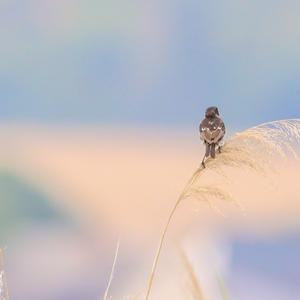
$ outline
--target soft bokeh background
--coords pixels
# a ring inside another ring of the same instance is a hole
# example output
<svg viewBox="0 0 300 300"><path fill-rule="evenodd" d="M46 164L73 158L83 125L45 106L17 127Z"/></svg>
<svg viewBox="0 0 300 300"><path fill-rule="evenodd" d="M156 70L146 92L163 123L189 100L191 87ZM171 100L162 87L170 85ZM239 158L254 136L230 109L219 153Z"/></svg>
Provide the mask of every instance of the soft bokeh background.
<svg viewBox="0 0 300 300"><path fill-rule="evenodd" d="M121 236L121 249L118 268L112 291L115 299L139 292L145 283L157 240L157 236L172 203L189 176L201 159L202 149L197 137L197 128L205 108L210 105L218 105L230 132L271 120L299 117L300 41L300 1L247 1L109 0L1 0L0 5L0 91L1 149L0 196L0 245L6 248L6 267L12 299L53 300L99 299L105 288L117 239ZM270 198L265 198L267 208L255 218L247 220L249 226L237 233L231 229L222 234L207 220L204 224L209 228L201 242L220 248L225 253L227 284L233 299L252 299L293 300L299 298L299 260L296 255L300 247L297 194L290 194L273 212ZM269 231L262 236L258 233L268 212ZM177 232L184 236L185 220L178 220ZM290 172L296 187L297 169ZM191 255L195 261L198 255Z"/></svg>

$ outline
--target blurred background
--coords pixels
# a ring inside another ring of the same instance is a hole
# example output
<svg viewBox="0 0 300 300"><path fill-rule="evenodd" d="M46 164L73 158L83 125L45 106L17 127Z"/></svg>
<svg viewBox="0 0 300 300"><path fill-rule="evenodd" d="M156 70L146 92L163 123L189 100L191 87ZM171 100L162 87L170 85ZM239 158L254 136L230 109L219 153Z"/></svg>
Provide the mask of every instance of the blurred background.
<svg viewBox="0 0 300 300"><path fill-rule="evenodd" d="M173 202L191 173L199 164L203 150L198 138L198 125L207 106L217 105L230 133L267 121L299 117L300 43L300 2L295 0L277 1L264 0L240 1L149 0L144 2L135 0L1 0L0 5L0 92L0 140L0 246L5 249L9 289L12 299L53 300L100 299L106 286L117 240L121 239L120 257L112 290L114 300L137 294L145 284L157 243L157 236ZM262 216L247 220L250 228L253 221L255 230L242 230L238 234L232 229L223 234L208 220L203 223L214 238L210 245L218 244L222 240L222 251L226 252L226 282L233 299L246 299L299 300L300 268L296 254L300 249L299 206L295 205L298 195L294 194L291 199L282 199L288 209L281 213L268 208L270 231L262 236L257 228L266 225ZM186 221L178 221L175 231L182 237ZM296 184L297 174L290 179Z"/></svg>

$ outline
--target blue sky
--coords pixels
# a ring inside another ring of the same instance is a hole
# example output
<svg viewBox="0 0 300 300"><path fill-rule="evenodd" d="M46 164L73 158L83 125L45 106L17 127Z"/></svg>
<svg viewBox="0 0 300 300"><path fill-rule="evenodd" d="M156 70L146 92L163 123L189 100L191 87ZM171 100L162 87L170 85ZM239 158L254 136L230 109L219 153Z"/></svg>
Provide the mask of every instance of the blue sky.
<svg viewBox="0 0 300 300"><path fill-rule="evenodd" d="M228 125L243 127L275 119L299 117L300 111L299 99L300 59L300 3L296 1L260 1L256 0L248 1L201 1L189 0L183 1L155 0L144 2L133 0L122 1L70 0L23 0L1 1L0 8L0 28L1 44L0 83L1 99L0 120L40 122L71 122L122 125L162 125L188 126L198 123L208 105L218 105Z"/></svg>

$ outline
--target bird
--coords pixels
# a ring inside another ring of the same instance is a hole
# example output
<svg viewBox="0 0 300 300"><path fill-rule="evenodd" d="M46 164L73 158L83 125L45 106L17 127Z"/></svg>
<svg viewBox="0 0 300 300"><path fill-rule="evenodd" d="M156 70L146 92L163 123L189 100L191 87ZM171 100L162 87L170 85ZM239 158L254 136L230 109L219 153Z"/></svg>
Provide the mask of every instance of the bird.
<svg viewBox="0 0 300 300"><path fill-rule="evenodd" d="M202 161L202 165L205 169L205 159L209 157L214 158L216 157L216 146L220 154L221 152L221 148L223 145L223 141L222 141L224 137L226 132L225 125L223 121L220 116L218 108L216 106L212 106L207 108L205 114L205 118L201 122L199 128L200 134L200 138L205 143L206 149L204 157Z"/></svg>

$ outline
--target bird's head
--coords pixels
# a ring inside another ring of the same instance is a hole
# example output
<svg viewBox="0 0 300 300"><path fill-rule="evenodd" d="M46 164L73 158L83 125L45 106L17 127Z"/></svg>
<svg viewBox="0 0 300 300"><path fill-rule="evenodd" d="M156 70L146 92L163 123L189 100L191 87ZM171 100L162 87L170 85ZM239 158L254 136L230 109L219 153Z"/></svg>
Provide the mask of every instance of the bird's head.
<svg viewBox="0 0 300 300"><path fill-rule="evenodd" d="M213 106L208 108L207 108L205 113L205 117L208 118L216 118L214 117L219 116L219 112L217 107Z"/></svg>

